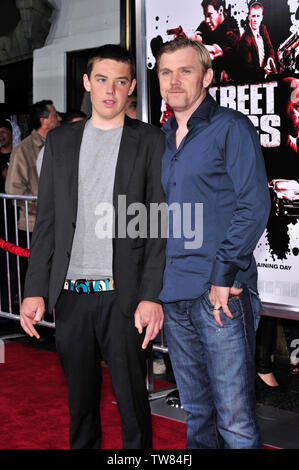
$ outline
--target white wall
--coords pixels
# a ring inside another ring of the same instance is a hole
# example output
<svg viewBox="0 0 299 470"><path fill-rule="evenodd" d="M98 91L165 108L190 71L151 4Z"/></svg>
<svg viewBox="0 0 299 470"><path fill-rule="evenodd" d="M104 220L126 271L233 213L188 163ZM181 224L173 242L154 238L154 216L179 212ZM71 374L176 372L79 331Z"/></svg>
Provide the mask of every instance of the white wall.
<svg viewBox="0 0 299 470"><path fill-rule="evenodd" d="M66 111L66 52L96 47L106 43L120 43L120 0L49 0L56 9L51 18L52 25L44 47L34 51L33 62L33 102L45 99L52 99L54 104L59 111Z"/></svg>

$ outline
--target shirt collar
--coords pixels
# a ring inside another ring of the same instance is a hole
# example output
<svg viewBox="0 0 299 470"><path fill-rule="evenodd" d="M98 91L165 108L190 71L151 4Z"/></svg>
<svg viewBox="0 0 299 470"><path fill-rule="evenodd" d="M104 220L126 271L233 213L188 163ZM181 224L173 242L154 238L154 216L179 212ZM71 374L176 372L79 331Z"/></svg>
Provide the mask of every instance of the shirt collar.
<svg viewBox="0 0 299 470"><path fill-rule="evenodd" d="M33 140L35 144L35 145L39 146L43 146L45 143L46 139L43 138L37 131L38 130L33 129L31 133Z"/></svg>
<svg viewBox="0 0 299 470"><path fill-rule="evenodd" d="M208 93L207 93L206 97L194 112L189 119L187 125L188 129L192 128L193 126L197 124L197 120L199 119L204 121L209 120L216 110L217 104L213 97ZM167 122L163 125L162 130L166 134L177 129L178 126L174 113Z"/></svg>
<svg viewBox="0 0 299 470"><path fill-rule="evenodd" d="M261 37L260 31L260 27L258 30L254 30L250 27L252 33L254 37L259 38Z"/></svg>

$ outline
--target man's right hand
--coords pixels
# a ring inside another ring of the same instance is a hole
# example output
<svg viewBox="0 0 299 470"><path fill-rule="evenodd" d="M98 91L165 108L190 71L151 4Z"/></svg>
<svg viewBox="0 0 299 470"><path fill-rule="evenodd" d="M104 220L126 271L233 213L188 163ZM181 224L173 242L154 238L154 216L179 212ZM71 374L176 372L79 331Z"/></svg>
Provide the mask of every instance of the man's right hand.
<svg viewBox="0 0 299 470"><path fill-rule="evenodd" d="M45 305L43 297L28 297L23 300L20 309L20 319L21 325L24 330L31 337L35 336L38 340L40 337L34 326L37 323L41 320L44 314L45 310Z"/></svg>

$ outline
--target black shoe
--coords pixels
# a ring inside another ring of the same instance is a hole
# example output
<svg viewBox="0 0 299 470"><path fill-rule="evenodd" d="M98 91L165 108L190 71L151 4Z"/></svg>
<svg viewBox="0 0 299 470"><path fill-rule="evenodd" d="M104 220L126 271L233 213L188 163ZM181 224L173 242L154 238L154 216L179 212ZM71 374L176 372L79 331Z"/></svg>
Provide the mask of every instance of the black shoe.
<svg viewBox="0 0 299 470"><path fill-rule="evenodd" d="M169 393L166 397L166 404L174 408L182 408L182 406L181 404L178 390L174 390L173 392Z"/></svg>
<svg viewBox="0 0 299 470"><path fill-rule="evenodd" d="M258 385L263 389L267 391L278 392L284 391L281 385L274 386L268 385L257 373L257 378L256 380Z"/></svg>

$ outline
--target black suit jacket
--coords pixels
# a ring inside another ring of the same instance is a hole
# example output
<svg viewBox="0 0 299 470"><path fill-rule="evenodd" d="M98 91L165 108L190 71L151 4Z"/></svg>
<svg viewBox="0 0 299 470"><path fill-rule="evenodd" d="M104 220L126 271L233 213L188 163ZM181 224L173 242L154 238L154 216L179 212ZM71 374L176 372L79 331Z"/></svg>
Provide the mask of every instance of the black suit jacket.
<svg viewBox="0 0 299 470"><path fill-rule="evenodd" d="M161 160L164 149L164 135L160 130L151 125L131 119L126 116L115 173L113 200L116 216L115 221L116 233L113 242L113 276L123 314L130 316L134 314L138 301L143 300L157 301L162 285L165 257L165 248L166 240L161 238L121 238L117 237L118 217L118 195L126 195L126 206L134 202L140 202L148 207L151 202L161 203L165 200L161 182ZM81 141L86 120L59 127L48 133L39 185L37 218L32 238L31 251L25 285L24 297L40 296L48 298L48 308L51 312L62 289L68 267L76 224L78 189L78 166ZM133 216L127 216L127 221Z"/></svg>
<svg viewBox="0 0 299 470"><path fill-rule="evenodd" d="M240 41L239 47L240 65L240 75L242 80L252 82L265 81L265 72L264 68L267 64L267 62L270 57L275 61L275 54L266 26L262 24L260 26L260 34L263 39L265 55L263 63L261 68L259 61L258 47L252 31L250 27L247 27Z"/></svg>
<svg viewBox="0 0 299 470"><path fill-rule="evenodd" d="M224 20L215 30L211 31L205 20L198 26L197 30L201 33L204 45L211 45L216 44L223 50L223 55L214 59L212 65L215 72L215 78L217 83L221 78L221 74L224 70L228 73L229 79L235 79L235 70L238 65L236 58L236 52L240 38L240 34L237 22L234 17L226 16Z"/></svg>

